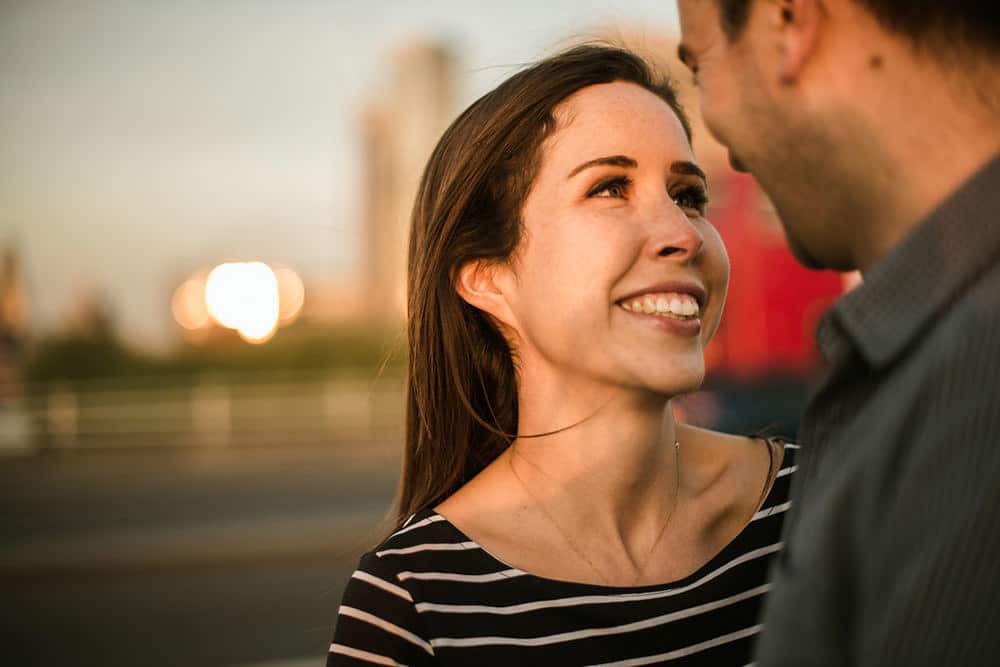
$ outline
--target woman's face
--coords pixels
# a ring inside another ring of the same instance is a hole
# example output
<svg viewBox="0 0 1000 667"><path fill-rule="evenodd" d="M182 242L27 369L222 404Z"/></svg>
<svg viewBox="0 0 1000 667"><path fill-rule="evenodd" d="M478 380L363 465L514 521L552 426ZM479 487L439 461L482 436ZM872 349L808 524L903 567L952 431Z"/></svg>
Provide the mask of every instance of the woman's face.
<svg viewBox="0 0 1000 667"><path fill-rule="evenodd" d="M721 238L705 217L706 185L678 118L664 101L636 84L617 82L583 88L556 107L557 128L543 144L540 168L522 210L523 236L511 262L506 293L522 375L526 382L551 377L557 382L582 380L671 396L698 388L704 376L703 349L718 325L727 289L729 263Z"/></svg>

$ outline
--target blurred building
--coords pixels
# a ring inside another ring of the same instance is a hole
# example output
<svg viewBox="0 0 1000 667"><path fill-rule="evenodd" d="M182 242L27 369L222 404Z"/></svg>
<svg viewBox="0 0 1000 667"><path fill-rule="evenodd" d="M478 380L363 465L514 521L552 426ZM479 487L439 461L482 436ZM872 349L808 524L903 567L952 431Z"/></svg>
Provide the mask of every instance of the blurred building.
<svg viewBox="0 0 1000 667"><path fill-rule="evenodd" d="M95 287L89 286L82 286L77 289L75 297L61 324L61 332L64 336L107 340L115 337L116 325L116 314L110 298Z"/></svg>
<svg viewBox="0 0 1000 667"><path fill-rule="evenodd" d="M28 331L28 319L27 294L20 257L12 245L3 249L0 259L0 405L20 395L21 387L21 372L25 359Z"/></svg>
<svg viewBox="0 0 1000 667"><path fill-rule="evenodd" d="M380 320L400 320L405 312L405 288L407 245L410 214L423 168L441 134L447 126L454 110L454 57L450 49L441 43L418 42L407 45L394 53L390 83L370 105L363 117L365 164L364 220L365 238L364 290L369 317Z"/></svg>
<svg viewBox="0 0 1000 667"><path fill-rule="evenodd" d="M29 449L31 437L31 422L23 406L24 390L24 368L26 363L29 328L27 292L20 256L12 245L0 250L0 326L0 455L23 452Z"/></svg>

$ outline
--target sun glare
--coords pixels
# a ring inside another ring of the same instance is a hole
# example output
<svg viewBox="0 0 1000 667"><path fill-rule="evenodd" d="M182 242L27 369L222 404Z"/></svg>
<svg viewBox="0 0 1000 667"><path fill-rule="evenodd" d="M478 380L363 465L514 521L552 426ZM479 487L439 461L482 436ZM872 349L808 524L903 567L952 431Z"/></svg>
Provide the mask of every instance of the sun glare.
<svg viewBox="0 0 1000 667"><path fill-rule="evenodd" d="M193 278L184 282L176 289L172 298L172 311L176 321L184 328L191 331L203 328L210 323L210 316L204 299L205 285L202 280Z"/></svg>
<svg viewBox="0 0 1000 667"><path fill-rule="evenodd" d="M305 298L305 289L302 279L293 269L285 267L273 268L260 261L222 263L214 268L206 275L198 274L183 282L174 292L171 303L173 315L179 325L190 332L205 331L215 324L238 332L241 338L251 343L262 343L270 339L279 327L287 326L296 320L301 313Z"/></svg>
<svg viewBox="0 0 1000 667"><path fill-rule="evenodd" d="M216 322L223 326L237 331L249 342L263 342L269 338L277 327L279 310L279 296L277 279L271 268L262 262L222 263L210 272L206 281L205 299L209 313Z"/></svg>

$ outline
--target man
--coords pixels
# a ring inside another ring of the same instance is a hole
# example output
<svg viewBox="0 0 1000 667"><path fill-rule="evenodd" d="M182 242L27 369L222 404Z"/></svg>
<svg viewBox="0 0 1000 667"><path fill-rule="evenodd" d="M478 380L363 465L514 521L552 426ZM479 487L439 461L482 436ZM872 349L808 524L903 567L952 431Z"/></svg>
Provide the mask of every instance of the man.
<svg viewBox="0 0 1000 667"><path fill-rule="evenodd" d="M783 550L766 607L756 665L986 665L1000 662L1000 9L991 1L956 0L679 0L682 33L681 58L696 75L707 127L729 149L733 165L751 171L771 197L795 255L808 267L862 271L864 283L839 301L824 318L816 335L829 367L808 408L799 435L803 453Z"/></svg>

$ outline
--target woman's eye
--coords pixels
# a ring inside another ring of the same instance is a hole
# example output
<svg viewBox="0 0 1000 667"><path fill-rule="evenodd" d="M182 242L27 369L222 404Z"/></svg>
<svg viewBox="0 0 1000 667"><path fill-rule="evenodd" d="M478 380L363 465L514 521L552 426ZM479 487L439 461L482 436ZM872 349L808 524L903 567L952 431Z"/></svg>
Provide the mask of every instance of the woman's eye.
<svg viewBox="0 0 1000 667"><path fill-rule="evenodd" d="M604 181L595 186L587 195L593 197L624 198L627 194L628 188L631 183L631 179L624 177L619 177L606 181Z"/></svg>
<svg viewBox="0 0 1000 667"><path fill-rule="evenodd" d="M689 186L673 194L672 197L677 205L686 211L693 211L695 214L704 216L708 198L704 188L697 186Z"/></svg>

